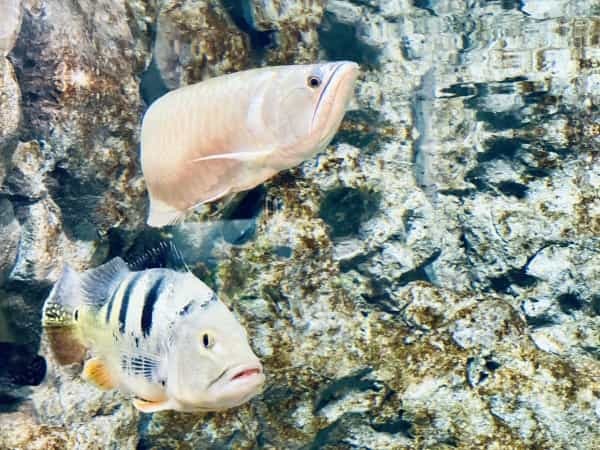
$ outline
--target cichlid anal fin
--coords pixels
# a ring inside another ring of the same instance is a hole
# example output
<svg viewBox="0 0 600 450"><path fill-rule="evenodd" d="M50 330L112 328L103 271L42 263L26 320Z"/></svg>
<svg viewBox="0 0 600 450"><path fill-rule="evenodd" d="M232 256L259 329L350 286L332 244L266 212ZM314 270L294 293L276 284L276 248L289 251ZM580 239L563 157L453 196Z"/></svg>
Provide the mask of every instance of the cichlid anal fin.
<svg viewBox="0 0 600 450"><path fill-rule="evenodd" d="M116 381L103 361L98 358L92 358L85 363L82 375L82 377L103 390L107 390L114 389L117 385Z"/></svg>
<svg viewBox="0 0 600 450"><path fill-rule="evenodd" d="M173 409L170 400L156 401L148 401L136 398L132 400L132 401L135 408L142 412L147 413L152 413L166 410Z"/></svg>

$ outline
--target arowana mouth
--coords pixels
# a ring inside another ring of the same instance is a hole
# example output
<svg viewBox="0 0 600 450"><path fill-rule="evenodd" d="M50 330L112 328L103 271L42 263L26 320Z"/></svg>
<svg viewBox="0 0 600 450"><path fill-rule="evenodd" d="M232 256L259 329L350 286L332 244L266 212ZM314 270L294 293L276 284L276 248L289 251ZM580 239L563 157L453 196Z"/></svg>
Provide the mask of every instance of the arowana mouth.
<svg viewBox="0 0 600 450"><path fill-rule="evenodd" d="M231 379L232 381L234 380L238 380L250 377L257 375L261 373L261 369L254 367L256 368L251 368L243 370L235 374Z"/></svg>

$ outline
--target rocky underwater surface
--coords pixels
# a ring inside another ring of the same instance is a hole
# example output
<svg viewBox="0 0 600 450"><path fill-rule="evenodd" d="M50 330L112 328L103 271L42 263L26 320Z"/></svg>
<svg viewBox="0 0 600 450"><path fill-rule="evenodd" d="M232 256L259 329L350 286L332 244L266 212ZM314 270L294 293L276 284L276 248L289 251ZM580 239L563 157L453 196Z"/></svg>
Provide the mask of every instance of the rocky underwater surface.
<svg viewBox="0 0 600 450"><path fill-rule="evenodd" d="M141 415L118 391L102 392L79 378L80 367L58 368L50 362L45 383L29 389L16 409L0 414L0 449L256 449L434 449L457 448L518 449L600 449L600 5L595 0L253 0L5 0L0 9L0 308L1 339L39 348L41 304L66 261L80 271L118 255L134 255L164 238L173 238L198 276L218 292L247 328L253 348L264 363L267 380L264 393L244 406L222 413ZM139 121L147 105L165 91L219 74L261 65L311 62L320 59L352 59L362 66L355 102L329 150L257 188L233 207L208 206L181 226L158 230L145 227L147 199L138 156Z"/></svg>

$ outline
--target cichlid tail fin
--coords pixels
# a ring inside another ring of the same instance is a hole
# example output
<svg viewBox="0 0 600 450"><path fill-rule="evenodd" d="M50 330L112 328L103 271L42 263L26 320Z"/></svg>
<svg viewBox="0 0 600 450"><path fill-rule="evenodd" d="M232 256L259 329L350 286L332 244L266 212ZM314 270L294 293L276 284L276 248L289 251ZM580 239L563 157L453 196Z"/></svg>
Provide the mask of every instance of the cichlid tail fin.
<svg viewBox="0 0 600 450"><path fill-rule="evenodd" d="M78 309L83 302L81 291L81 281L78 273L66 264L61 276L54 286L44 304L42 315L42 324L52 353L57 362L62 365L71 364L82 361L86 350L79 336L76 318Z"/></svg>

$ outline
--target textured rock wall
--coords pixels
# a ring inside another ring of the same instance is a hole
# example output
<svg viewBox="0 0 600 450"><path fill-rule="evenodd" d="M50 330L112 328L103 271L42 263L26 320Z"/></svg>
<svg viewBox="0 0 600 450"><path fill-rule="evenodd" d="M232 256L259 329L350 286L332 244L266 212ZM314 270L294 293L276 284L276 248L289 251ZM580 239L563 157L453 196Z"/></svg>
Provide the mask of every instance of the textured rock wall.
<svg viewBox="0 0 600 450"><path fill-rule="evenodd" d="M21 341L38 345L40 304L65 261L83 269L115 255L131 255L163 237L175 238L195 272L225 298L248 328L252 344L265 363L267 382L264 394L243 407L225 413L201 415L170 413L140 416L119 392L103 393L78 380L79 368L51 368L46 384L34 390L29 406L16 414L0 414L0 448L217 448L378 448L600 448L600 9L596 1L491 1L277 0L248 2L237 0L102 1L10 0L17 13L0 14L0 228L0 313ZM146 104L170 88L250 66L343 58L353 59L362 65L356 101L328 151L265 184L232 208L208 207L183 226L160 232L143 228L146 200L137 155L139 121Z"/></svg>

